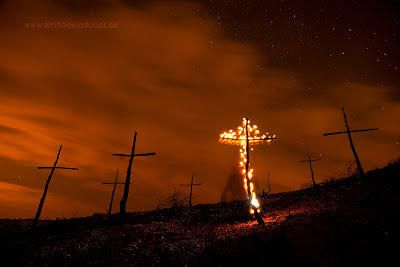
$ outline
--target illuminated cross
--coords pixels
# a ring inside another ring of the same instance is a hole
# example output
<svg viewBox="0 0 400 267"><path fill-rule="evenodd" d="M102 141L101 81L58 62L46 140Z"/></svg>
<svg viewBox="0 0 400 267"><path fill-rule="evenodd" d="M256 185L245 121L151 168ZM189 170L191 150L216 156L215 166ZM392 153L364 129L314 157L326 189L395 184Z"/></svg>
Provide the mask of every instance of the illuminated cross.
<svg viewBox="0 0 400 267"><path fill-rule="evenodd" d="M250 213L255 215L257 222L261 225L265 224L260 215L260 204L257 198L255 191L254 184L252 180L253 176L253 169L250 168L250 151L254 150L250 146L261 144L268 143L277 138L274 134L272 137L267 134L261 135L256 125L251 126L249 120L246 116L242 121L242 126L238 127L236 131L231 130L227 132L222 133L219 140L221 143L230 145L241 146L240 153L240 162L239 164L242 171L244 188L248 198L250 207Z"/></svg>

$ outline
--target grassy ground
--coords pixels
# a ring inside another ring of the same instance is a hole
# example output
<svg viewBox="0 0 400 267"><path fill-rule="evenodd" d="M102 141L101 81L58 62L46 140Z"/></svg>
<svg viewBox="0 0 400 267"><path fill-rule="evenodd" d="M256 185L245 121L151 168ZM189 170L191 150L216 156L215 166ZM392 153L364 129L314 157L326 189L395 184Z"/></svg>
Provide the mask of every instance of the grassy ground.
<svg viewBox="0 0 400 267"><path fill-rule="evenodd" d="M157 265L168 266L248 266L252 265L261 266L373 266L391 266L398 262L398 252L400 216L400 206L398 189L400 184L400 163L393 163L384 168L370 172L366 178L351 177L326 183L320 186L318 190L308 189L272 195L263 202L265 226L258 226L248 214L248 208L245 202L237 202L195 206L191 212L185 209L167 209L158 211L129 214L125 222L120 222L117 217L109 219L102 215L96 215L85 218L42 222L33 232L30 228L31 221L0 220L0 248L2 261L11 266L149 266Z"/></svg>

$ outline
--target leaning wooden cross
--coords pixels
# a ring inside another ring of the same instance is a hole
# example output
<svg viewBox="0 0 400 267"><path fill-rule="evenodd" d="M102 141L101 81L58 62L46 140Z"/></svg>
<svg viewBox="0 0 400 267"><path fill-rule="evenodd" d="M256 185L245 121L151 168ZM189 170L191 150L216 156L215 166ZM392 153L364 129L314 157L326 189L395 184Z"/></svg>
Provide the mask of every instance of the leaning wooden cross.
<svg viewBox="0 0 400 267"><path fill-rule="evenodd" d="M62 147L62 145L60 145L56 159L53 165L54 166L46 167L38 167L39 170L45 169L49 169L51 170L49 176L45 185L44 191L41 199L39 203L38 210L37 210L35 218L33 222L33 226L35 227L38 223L41 213L50 183L54 173L56 169L69 170L79 170L78 168L60 167L57 166L59 158L61 153Z"/></svg>
<svg viewBox="0 0 400 267"><path fill-rule="evenodd" d="M373 131L378 130L378 128L361 129L355 130L350 130L349 123L348 125L347 117L345 111L343 106L342 108L346 129L346 131L342 131L329 133L324 133L323 136L329 136L334 135L347 134L349 141L350 146L354 156L360 176L364 177L366 175L365 174L358 156L353 142L351 133Z"/></svg>
<svg viewBox="0 0 400 267"><path fill-rule="evenodd" d="M314 162L322 160L321 158L313 159L311 157L310 149L308 149L308 158L307 160L303 160L299 162L302 163L308 163L310 168L311 177L314 189L315 187L316 189L317 185L315 181L314 172L312 164Z"/></svg>
<svg viewBox="0 0 400 267"><path fill-rule="evenodd" d="M242 121L242 126L238 127L236 131L231 130L227 132L222 133L219 140L221 143L230 145L241 146L240 153L240 168L242 169L244 188L247 195L249 201L250 211L251 214L254 214L257 221L260 225L264 225L264 222L261 217L260 212L260 204L257 197L252 179L253 175L253 169L250 169L250 151L254 150L250 146L261 144L268 143L277 138L274 136L268 136L265 134L260 136L260 133L256 125L251 126L249 120L246 116Z"/></svg>
<svg viewBox="0 0 400 267"><path fill-rule="evenodd" d="M126 214L126 205L128 200L129 190L131 178L131 174L133 165L133 161L135 157L152 156L156 155L157 154L153 152L147 153L135 154L136 141L137 137L137 132L134 133L133 143L130 154L113 154L113 156L124 157L128 157L129 161L127 170L127 174L126 176L123 196L120 203L120 214L121 218L124 218Z"/></svg>
<svg viewBox="0 0 400 267"><path fill-rule="evenodd" d="M194 183L194 178L195 174L194 172L191 179L191 183L189 184L180 184L180 186L186 186L190 187L189 202L189 207L192 208L192 198L193 186L199 186L203 184L201 183Z"/></svg>
<svg viewBox="0 0 400 267"><path fill-rule="evenodd" d="M119 169L117 169L115 180L114 182L104 182L101 184L108 185L113 185L113 188L109 205L108 211L108 216L111 216L112 212L112 209L114 197L117 185L121 185L126 183L122 182L118 182L118 179Z"/></svg>

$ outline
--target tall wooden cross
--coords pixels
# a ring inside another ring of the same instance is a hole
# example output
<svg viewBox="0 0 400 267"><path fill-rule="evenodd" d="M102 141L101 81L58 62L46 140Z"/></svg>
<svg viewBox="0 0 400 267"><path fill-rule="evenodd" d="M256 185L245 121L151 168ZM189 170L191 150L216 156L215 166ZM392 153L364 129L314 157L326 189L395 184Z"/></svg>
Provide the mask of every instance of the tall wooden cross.
<svg viewBox="0 0 400 267"><path fill-rule="evenodd" d="M123 182L118 182L119 169L117 169L115 180L114 182L104 182L101 184L108 185L113 185L113 188L109 205L108 212L108 216L111 216L112 212L112 209L114 197L117 185L126 184Z"/></svg>
<svg viewBox="0 0 400 267"><path fill-rule="evenodd" d="M137 132L134 133L132 148L131 149L131 153L129 154L113 154L113 156L124 157L128 157L129 159L128 167L126 176L123 196L120 202L120 214L121 218L124 218L126 214L126 205L128 200L129 190L131 178L131 174L133 165L133 161L135 157L153 156L157 154L153 152L147 153L135 154L135 150L137 137Z"/></svg>
<svg viewBox="0 0 400 267"><path fill-rule="evenodd" d="M192 198L193 186L199 186L203 184L201 183L194 183L194 178L195 174L194 171L191 179L191 183L189 184L180 184L180 186L186 186L190 187L189 202L189 207L192 208Z"/></svg>
<svg viewBox="0 0 400 267"><path fill-rule="evenodd" d="M219 140L221 143L239 146L241 146L240 153L240 168L242 169L244 188L246 192L249 202L250 208L250 213L255 215L256 220L260 225L264 225L264 221L262 219L260 215L260 204L257 198L255 191L254 185L252 181L253 173L253 169L250 169L250 151L252 150L251 146L270 142L274 139L276 139L275 135L271 137L264 134L260 136L260 133L256 125L251 126L249 120L246 116L242 121L242 126L238 127L236 131L231 130L227 132L222 133Z"/></svg>
<svg viewBox="0 0 400 267"><path fill-rule="evenodd" d="M62 147L62 145L60 145L56 158L55 162L54 162L53 166L47 167L48 166L42 167L38 167L39 170L45 169L49 169L51 170L45 185L43 194L40 200L38 208L33 223L33 227L35 227L38 223L41 213L50 183L54 173L56 169L69 170L79 170L78 168L60 167L57 166L59 158L61 153Z"/></svg>
<svg viewBox="0 0 400 267"><path fill-rule="evenodd" d="M365 173L362 166L357 153L352 139L352 134L350 133L373 131L378 130L378 128L360 129L354 130L350 130L349 124L347 118L344 108L343 106L342 108L346 129L346 131L341 131L328 133L324 133L323 136L327 136L343 134L347 134L349 141L350 146L354 156L360 176L364 177Z"/></svg>
<svg viewBox="0 0 400 267"><path fill-rule="evenodd" d="M317 185L315 181L314 172L312 164L314 162L322 160L321 158L313 159L311 157L311 153L309 148L308 151L308 158L307 160L303 160L299 162L302 163L308 163L310 168L311 177L314 189L316 186L317 188Z"/></svg>

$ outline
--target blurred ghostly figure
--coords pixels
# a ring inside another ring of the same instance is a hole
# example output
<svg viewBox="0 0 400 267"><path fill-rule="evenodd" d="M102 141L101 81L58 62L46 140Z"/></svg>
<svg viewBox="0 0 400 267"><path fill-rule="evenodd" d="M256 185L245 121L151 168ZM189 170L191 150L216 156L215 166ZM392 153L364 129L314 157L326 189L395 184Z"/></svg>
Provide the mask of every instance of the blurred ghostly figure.
<svg viewBox="0 0 400 267"><path fill-rule="evenodd" d="M221 202L229 202L235 200L240 200L247 199L243 187L242 177L240 174L239 170L235 168L235 169L232 173L228 178L227 182L223 191L221 195Z"/></svg>

